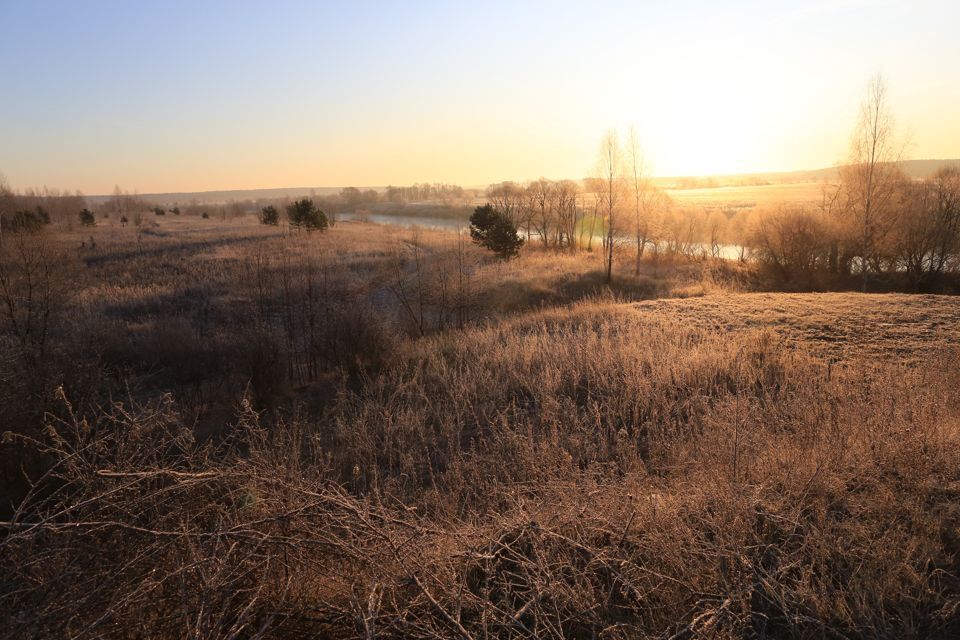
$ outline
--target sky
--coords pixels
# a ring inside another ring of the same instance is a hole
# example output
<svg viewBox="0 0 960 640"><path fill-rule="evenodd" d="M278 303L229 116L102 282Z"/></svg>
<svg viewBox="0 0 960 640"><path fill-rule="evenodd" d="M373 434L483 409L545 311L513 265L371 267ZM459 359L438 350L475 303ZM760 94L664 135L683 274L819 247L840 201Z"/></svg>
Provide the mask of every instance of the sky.
<svg viewBox="0 0 960 640"><path fill-rule="evenodd" d="M138 193L305 186L378 186L428 181L475 186L506 180L584 177L594 170L600 141L606 130L636 128L650 173L665 176L799 170L831 166L845 159L860 100L872 75L883 73L900 134L907 140L910 158L960 158L960 3L955 0L815 0L810 2L618 1L300 1L0 0L0 171L15 188L46 186L102 195L120 187Z"/></svg>

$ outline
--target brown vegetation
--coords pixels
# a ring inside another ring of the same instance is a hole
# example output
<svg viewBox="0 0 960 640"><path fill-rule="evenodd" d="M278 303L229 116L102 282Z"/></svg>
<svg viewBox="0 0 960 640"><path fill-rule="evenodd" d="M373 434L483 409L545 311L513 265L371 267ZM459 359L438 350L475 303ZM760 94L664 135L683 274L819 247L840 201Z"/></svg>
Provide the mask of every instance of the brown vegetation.
<svg viewBox="0 0 960 640"><path fill-rule="evenodd" d="M960 510L960 370L955 345L960 303L938 296L735 294L762 282L754 268L720 260L646 255L636 276L633 260L616 260L612 289L604 286L607 255L526 248L516 260L501 262L452 233L341 222L323 234L296 234L249 218L228 223L170 215L135 229L113 219L92 228L3 236L3 302L0 419L5 426L0 598L4 635L24 637L816 637L951 637L960 632ZM623 304L668 295L701 297Z"/></svg>

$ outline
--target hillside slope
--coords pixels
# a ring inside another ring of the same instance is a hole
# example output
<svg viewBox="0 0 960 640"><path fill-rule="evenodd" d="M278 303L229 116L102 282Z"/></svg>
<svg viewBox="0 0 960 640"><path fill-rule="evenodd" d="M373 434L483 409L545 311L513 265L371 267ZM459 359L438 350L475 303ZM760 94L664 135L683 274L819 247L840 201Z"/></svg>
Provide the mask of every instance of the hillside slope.
<svg viewBox="0 0 960 640"><path fill-rule="evenodd" d="M736 334L759 328L767 328L782 336L787 344L835 360L846 360L861 356L891 362L910 363L928 357L932 352L960 344L960 298L950 296L894 294L823 293L742 293L683 299L661 299L633 304L641 314L671 319L688 328L708 328Z"/></svg>

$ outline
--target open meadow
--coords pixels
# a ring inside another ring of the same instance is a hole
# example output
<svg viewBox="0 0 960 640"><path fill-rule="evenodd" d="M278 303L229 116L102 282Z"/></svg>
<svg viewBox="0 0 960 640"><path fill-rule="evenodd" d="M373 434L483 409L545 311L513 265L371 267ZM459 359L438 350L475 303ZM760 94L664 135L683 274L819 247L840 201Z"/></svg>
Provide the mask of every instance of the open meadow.
<svg viewBox="0 0 960 640"><path fill-rule="evenodd" d="M683 189L667 188L665 192L681 205L729 211L736 211L744 209L765 208L781 205L801 205L816 206L824 200L824 190L829 188L830 182L799 182L792 183L739 186L721 186Z"/></svg>
<svg viewBox="0 0 960 640"><path fill-rule="evenodd" d="M751 268L707 259L622 265L611 288L604 285L601 255L525 249L515 261L498 261L453 232L342 221L321 235L258 223L169 216L139 227L110 223L5 240L4 273L34 273L32 305L15 317L44 322L43 336L7 331L1 360L5 537L1 541L3 626L19 636L124 637L603 637L950 637L960 632L960 352L960 299L948 296L756 293Z"/></svg>
<svg viewBox="0 0 960 640"><path fill-rule="evenodd" d="M909 2L622 2L382 2L73 2L0 2L3 97L0 101L0 640L955 640L960 638L960 118L960 1Z"/></svg>

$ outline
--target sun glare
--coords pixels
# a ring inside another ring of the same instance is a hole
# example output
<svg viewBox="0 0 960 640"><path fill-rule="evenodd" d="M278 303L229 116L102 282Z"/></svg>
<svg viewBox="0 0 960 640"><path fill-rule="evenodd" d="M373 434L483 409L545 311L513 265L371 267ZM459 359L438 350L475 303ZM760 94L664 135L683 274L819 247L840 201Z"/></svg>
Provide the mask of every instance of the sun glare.
<svg viewBox="0 0 960 640"><path fill-rule="evenodd" d="M666 149L660 150L664 157L664 169L675 175L709 175L725 173L734 173L745 170L750 162L750 157L758 151L755 144L754 131L742 104L732 100L712 99L706 94L699 92L690 92L678 105L664 127Z"/></svg>

